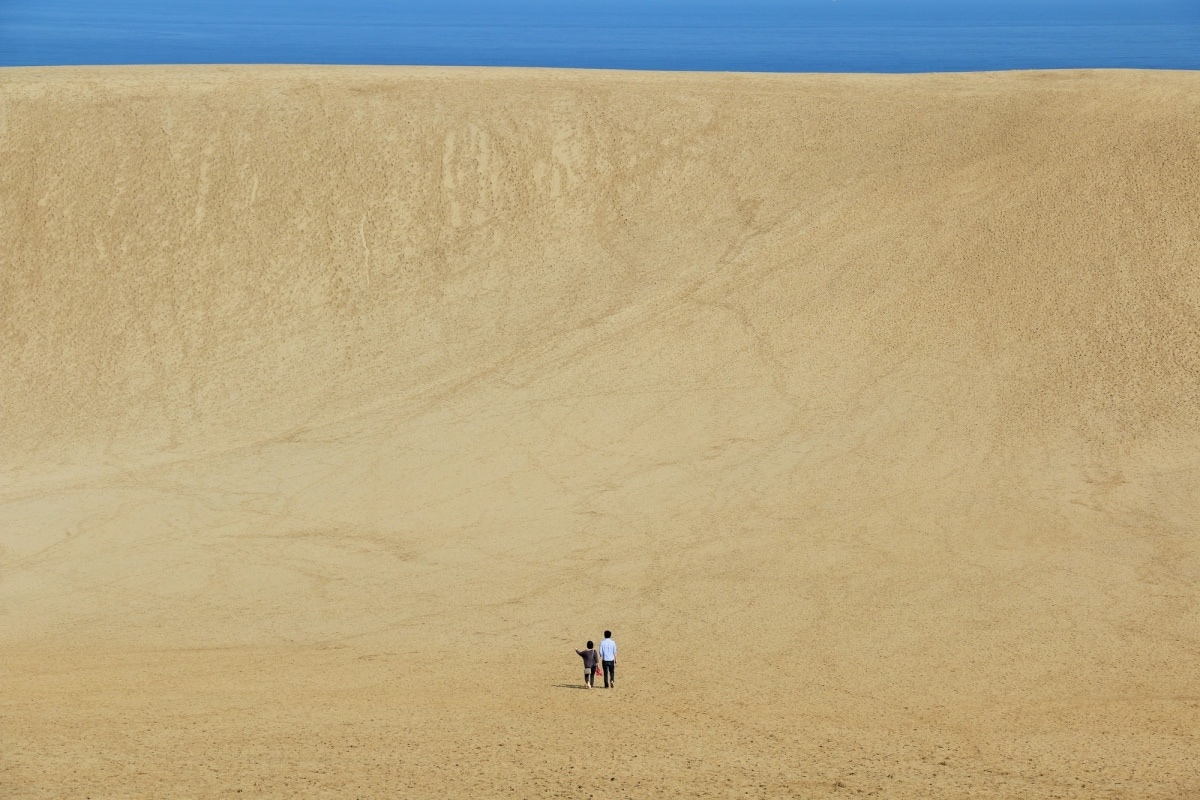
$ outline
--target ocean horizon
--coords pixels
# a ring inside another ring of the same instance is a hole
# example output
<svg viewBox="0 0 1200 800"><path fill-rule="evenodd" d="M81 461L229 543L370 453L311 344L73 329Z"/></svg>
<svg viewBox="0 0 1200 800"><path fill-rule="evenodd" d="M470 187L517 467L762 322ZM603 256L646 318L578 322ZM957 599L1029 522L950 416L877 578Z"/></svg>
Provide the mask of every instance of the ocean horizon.
<svg viewBox="0 0 1200 800"><path fill-rule="evenodd" d="M228 4L180 5L166 10L135 0L111 3L99 10L73 0L45 3L14 2L0 13L0 66L207 63L263 63L536 67L769 72L923 72L1093 68L1200 70L1200 13L1182 16L1112 17L1089 23L1090 17L998 21L984 17L922 20L825 17L802 19L797 14L697 15L648 15L611 13L605 16L468 14L454 7L442 13L405 14L379 3L359 4L355 12L338 14L316 5L279 7L277 14L265 14L263 2L247 13Z"/></svg>

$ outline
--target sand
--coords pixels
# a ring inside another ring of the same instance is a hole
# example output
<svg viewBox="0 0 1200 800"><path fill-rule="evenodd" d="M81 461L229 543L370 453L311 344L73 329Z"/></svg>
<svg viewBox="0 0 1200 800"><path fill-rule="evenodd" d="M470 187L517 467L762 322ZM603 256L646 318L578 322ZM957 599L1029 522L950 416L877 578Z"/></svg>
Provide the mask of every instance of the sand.
<svg viewBox="0 0 1200 800"><path fill-rule="evenodd" d="M0 795L7 797L584 797L1197 798L1200 786L1200 74L1126 71L892 76L809 76L387 68L152 68L0 69ZM609 627L619 644L618 689L583 691L576 649Z"/></svg>

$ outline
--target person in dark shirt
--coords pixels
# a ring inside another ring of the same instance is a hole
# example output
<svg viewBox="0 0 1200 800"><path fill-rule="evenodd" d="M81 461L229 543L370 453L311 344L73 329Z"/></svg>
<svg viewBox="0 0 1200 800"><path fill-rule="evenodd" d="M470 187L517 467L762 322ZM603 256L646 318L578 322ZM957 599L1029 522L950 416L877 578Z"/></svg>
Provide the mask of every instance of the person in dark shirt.
<svg viewBox="0 0 1200 800"><path fill-rule="evenodd" d="M584 651L576 650L577 654L583 659L585 671L584 681L587 688L593 688L599 655L594 648L593 642L589 640Z"/></svg>

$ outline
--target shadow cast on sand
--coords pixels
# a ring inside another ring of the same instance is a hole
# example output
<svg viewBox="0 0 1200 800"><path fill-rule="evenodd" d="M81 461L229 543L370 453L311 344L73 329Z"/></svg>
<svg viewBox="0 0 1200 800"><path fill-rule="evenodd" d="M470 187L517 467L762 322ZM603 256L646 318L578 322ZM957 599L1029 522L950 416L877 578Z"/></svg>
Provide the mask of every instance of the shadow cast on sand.
<svg viewBox="0 0 1200 800"><path fill-rule="evenodd" d="M554 688L582 689L587 689L586 685L578 684L555 684Z"/></svg>

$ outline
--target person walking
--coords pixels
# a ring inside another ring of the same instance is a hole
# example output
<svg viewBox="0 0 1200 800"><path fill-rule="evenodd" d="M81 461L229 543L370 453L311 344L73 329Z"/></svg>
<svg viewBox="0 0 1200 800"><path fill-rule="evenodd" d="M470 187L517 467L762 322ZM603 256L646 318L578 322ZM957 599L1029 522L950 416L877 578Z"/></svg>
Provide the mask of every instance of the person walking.
<svg viewBox="0 0 1200 800"><path fill-rule="evenodd" d="M590 689L594 687L594 680L598 665L599 655L594 648L593 642L589 640L586 645L586 649L582 651L576 650L583 660L585 672L584 678L585 686Z"/></svg>
<svg viewBox="0 0 1200 800"><path fill-rule="evenodd" d="M615 665L617 650L617 644L612 638L611 631L604 631L604 638L600 644L599 651L602 664L604 683L604 688L615 688Z"/></svg>

